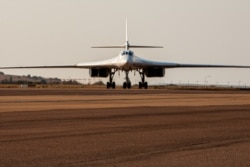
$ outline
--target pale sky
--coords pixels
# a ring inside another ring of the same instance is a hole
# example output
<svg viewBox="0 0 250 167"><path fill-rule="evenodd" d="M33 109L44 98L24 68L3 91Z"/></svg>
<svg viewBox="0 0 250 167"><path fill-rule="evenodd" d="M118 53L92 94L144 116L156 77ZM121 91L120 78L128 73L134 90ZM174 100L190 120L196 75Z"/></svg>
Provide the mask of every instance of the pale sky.
<svg viewBox="0 0 250 167"><path fill-rule="evenodd" d="M112 58L118 55L121 49L91 49L90 46L101 45L119 45L125 43L125 19L128 18L129 44L150 45L159 45L165 47L161 49L133 49L136 55L145 58L160 61L166 61L182 63L241 65L250 65L250 0L244 0L124 0L11 0L0 0L0 66L61 65L69 65L89 61L94 61ZM151 83L203 83L205 79L211 84L233 84L250 85L250 69L167 69L165 78L147 79ZM64 79L81 79L85 81L89 78L87 69L21 69L17 70L1 70L8 74L25 75L29 74L47 77L58 77ZM130 72L132 84L139 82L139 78ZM121 84L124 80L124 76L115 75L115 81Z"/></svg>

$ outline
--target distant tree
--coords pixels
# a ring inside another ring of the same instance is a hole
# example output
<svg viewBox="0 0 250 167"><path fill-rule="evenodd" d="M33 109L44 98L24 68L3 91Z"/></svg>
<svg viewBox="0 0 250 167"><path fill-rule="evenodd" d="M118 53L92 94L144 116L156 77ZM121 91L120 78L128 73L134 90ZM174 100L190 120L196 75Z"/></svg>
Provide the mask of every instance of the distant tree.
<svg viewBox="0 0 250 167"><path fill-rule="evenodd" d="M11 76L9 82L11 85L13 82L13 78Z"/></svg>
<svg viewBox="0 0 250 167"><path fill-rule="evenodd" d="M75 85L79 85L80 83L75 80L69 80L67 81L63 81L63 84Z"/></svg>
<svg viewBox="0 0 250 167"><path fill-rule="evenodd" d="M19 84L26 84L28 82L21 80L20 80L15 83Z"/></svg>
<svg viewBox="0 0 250 167"><path fill-rule="evenodd" d="M8 84L9 81L6 79L5 79L0 82L3 84Z"/></svg>
<svg viewBox="0 0 250 167"><path fill-rule="evenodd" d="M47 81L44 79L42 79L41 82L41 84L47 84Z"/></svg>
<svg viewBox="0 0 250 167"><path fill-rule="evenodd" d="M4 73L0 71L0 75L6 75Z"/></svg>

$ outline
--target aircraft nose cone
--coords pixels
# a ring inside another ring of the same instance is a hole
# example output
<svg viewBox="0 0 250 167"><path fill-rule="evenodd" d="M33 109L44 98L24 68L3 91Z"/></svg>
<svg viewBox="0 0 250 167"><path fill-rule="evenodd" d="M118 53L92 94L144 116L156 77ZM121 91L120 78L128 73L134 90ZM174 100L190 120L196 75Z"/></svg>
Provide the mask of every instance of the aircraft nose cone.
<svg viewBox="0 0 250 167"><path fill-rule="evenodd" d="M132 61L130 57L126 56L122 57L122 59L120 61L120 65L126 68L127 67L131 66L132 63L130 62Z"/></svg>

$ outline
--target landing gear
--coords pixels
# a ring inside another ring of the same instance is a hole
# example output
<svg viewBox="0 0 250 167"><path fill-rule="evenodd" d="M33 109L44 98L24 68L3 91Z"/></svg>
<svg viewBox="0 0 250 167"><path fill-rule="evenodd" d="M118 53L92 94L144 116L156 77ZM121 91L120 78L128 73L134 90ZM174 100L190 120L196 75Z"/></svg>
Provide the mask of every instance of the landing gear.
<svg viewBox="0 0 250 167"><path fill-rule="evenodd" d="M140 73L141 79L143 81L139 82L139 89L145 88L146 90L148 88L148 84L149 83L145 82L145 73L143 71L139 71L138 69L139 75Z"/></svg>
<svg viewBox="0 0 250 167"><path fill-rule="evenodd" d="M115 74L118 70L116 69L112 69L109 74L109 82L107 82L107 89L111 88L115 89L116 88L116 84L117 83L113 82L113 78ZM139 82L139 89L143 89L142 88L146 89L148 88L148 84L149 83L145 82L145 72L144 74L143 70L138 70L140 69L136 70L139 72L141 78L141 82ZM123 84L123 89L131 89L132 86L128 75L129 74L129 70L126 70L125 73L126 77L125 75L125 82Z"/></svg>
<svg viewBox="0 0 250 167"><path fill-rule="evenodd" d="M139 89L142 89L144 87L146 90L148 87L148 83L146 82L142 83L144 82L139 82Z"/></svg>
<svg viewBox="0 0 250 167"><path fill-rule="evenodd" d="M124 82L123 84L123 88L126 89L126 88L130 89L131 87L131 82Z"/></svg>
<svg viewBox="0 0 250 167"><path fill-rule="evenodd" d="M116 85L114 81L113 83L113 78L115 74L115 72L118 70L114 70L113 73L111 69L109 76L109 82L107 82L107 89L111 88L115 89Z"/></svg>
<svg viewBox="0 0 250 167"><path fill-rule="evenodd" d="M107 89L111 88L115 89L116 85L115 82L107 82Z"/></svg>
<svg viewBox="0 0 250 167"><path fill-rule="evenodd" d="M126 80L123 84L123 89L127 89L126 88L130 89L131 87L131 83L129 77L128 78L129 71L125 71L126 77L125 78Z"/></svg>

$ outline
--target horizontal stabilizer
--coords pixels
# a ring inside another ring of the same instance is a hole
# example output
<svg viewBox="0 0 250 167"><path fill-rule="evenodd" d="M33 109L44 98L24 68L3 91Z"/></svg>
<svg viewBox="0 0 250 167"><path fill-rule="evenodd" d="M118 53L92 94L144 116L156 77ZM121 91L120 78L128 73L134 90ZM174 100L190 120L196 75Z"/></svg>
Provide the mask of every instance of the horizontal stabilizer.
<svg viewBox="0 0 250 167"><path fill-rule="evenodd" d="M113 46L94 46L90 48L125 48L125 46L123 45L115 45Z"/></svg>
<svg viewBox="0 0 250 167"><path fill-rule="evenodd" d="M163 46L149 46L135 45L131 45L128 47L133 48L163 48Z"/></svg>
<svg viewBox="0 0 250 167"><path fill-rule="evenodd" d="M163 48L163 46L150 46L136 45L129 45L128 44L128 48ZM126 48L127 46L125 45L115 45L113 46L94 46L90 48Z"/></svg>

